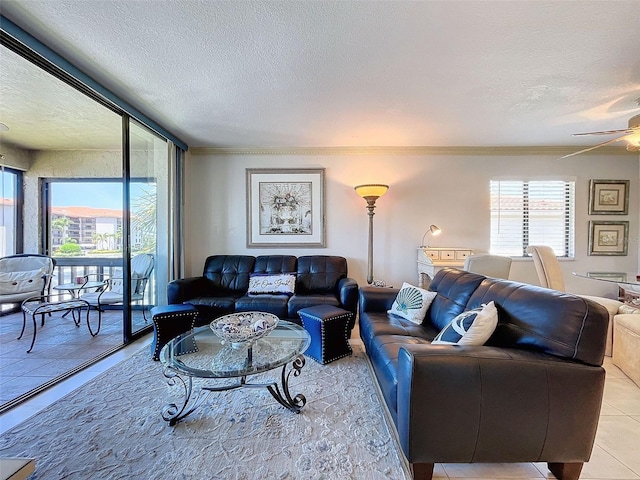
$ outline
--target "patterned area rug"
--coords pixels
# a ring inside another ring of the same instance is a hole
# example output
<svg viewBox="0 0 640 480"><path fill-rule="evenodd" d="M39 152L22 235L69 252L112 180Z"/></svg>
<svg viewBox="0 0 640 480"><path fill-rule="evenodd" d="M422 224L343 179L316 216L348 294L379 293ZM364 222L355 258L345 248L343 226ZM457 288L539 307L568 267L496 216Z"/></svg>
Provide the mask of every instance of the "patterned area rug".
<svg viewBox="0 0 640 480"><path fill-rule="evenodd" d="M180 390L167 384L158 362L152 362L147 347L0 437L0 457L36 457L36 472L31 479L232 479L236 480L273 479L283 480L410 479L407 468L391 430L366 358L361 346L355 345L353 355L323 366L308 358L300 376L290 378L291 395L301 393L307 397L307 404L298 415L279 405L265 389L238 389L209 395L205 403L172 428L161 417L162 408ZM278 379L280 372L278 368L271 378Z"/></svg>

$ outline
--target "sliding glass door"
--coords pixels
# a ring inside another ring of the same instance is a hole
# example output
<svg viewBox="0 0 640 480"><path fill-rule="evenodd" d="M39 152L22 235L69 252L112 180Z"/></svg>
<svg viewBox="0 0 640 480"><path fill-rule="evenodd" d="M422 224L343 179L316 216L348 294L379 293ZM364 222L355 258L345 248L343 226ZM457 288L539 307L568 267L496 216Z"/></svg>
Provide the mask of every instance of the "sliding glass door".
<svg viewBox="0 0 640 480"><path fill-rule="evenodd" d="M149 325L148 309L150 305L166 303L166 287L168 280L168 240L169 236L168 215L169 206L168 190L168 142L132 119L129 125L129 169L130 175L128 192L129 208L130 279L131 331L132 336Z"/></svg>
<svg viewBox="0 0 640 480"><path fill-rule="evenodd" d="M18 170L6 167L0 163L0 257L16 254L20 252L19 248L22 242L22 220L21 215L22 193L22 172ZM4 158L4 154L0 154Z"/></svg>

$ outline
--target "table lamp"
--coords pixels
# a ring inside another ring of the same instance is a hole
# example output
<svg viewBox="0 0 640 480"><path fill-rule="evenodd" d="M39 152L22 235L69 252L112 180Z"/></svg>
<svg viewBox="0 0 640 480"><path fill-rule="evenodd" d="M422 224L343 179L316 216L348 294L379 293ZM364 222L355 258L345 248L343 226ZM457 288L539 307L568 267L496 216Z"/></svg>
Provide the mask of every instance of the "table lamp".
<svg viewBox="0 0 640 480"><path fill-rule="evenodd" d="M437 236L443 231L437 226L432 224L423 236L422 241L420 248L426 248L429 246L425 244L425 240L428 234L430 234L433 236Z"/></svg>

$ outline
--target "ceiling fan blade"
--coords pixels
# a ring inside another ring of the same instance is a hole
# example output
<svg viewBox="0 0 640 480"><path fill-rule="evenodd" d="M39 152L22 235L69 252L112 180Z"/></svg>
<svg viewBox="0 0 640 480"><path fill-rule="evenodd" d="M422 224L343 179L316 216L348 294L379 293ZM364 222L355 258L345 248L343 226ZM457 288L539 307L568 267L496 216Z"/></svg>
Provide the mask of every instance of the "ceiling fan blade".
<svg viewBox="0 0 640 480"><path fill-rule="evenodd" d="M629 134L630 133L634 133L635 129L628 128L628 129L613 130L607 131L592 132L582 133L578 133L572 134L572 136L576 136L597 135L607 135L621 133Z"/></svg>
<svg viewBox="0 0 640 480"><path fill-rule="evenodd" d="M596 145L576 152L561 157L558 159L564 159L570 157L590 151L606 145L620 141L625 139L626 137L627 136L622 136L617 138L613 139L607 141Z"/></svg>

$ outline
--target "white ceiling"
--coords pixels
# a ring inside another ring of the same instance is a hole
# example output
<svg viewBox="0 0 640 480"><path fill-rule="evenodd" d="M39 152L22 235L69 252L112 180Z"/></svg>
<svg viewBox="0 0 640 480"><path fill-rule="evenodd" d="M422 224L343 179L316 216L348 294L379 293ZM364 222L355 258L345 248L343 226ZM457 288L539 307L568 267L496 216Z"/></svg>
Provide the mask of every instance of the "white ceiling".
<svg viewBox="0 0 640 480"><path fill-rule="evenodd" d="M436 146L499 146L523 147L590 146L608 137L571 137L571 133L625 128L630 117L640 112L635 100L640 97L640 0L581 1L279 1L147 0L1 0L0 12L72 62L76 66L193 147ZM0 122L16 108L2 89ZM52 112L64 110L65 96L60 92ZM58 122L57 134L75 127L65 126L54 116L45 122ZM47 131L30 118L30 130ZM13 82L3 67L3 86ZM30 76L12 88L26 88ZM35 100L32 95L22 95L23 104Z"/></svg>

